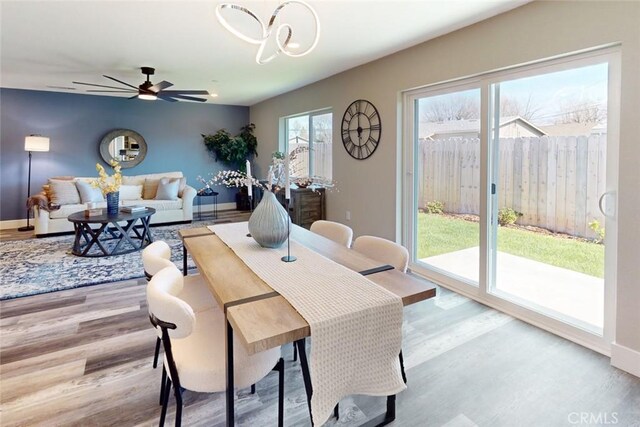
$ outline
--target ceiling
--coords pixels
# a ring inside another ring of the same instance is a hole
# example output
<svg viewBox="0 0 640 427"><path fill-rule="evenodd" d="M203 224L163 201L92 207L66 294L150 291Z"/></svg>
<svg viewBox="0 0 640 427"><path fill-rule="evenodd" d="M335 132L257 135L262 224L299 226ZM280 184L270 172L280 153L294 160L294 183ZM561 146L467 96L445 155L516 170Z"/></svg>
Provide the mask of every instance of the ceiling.
<svg viewBox="0 0 640 427"><path fill-rule="evenodd" d="M255 61L257 46L246 43L225 30L215 18L215 6L222 1L2 1L1 6L0 83L2 87L62 92L83 93L90 88L71 84L75 81L110 85L115 83L101 76L105 74L138 86L145 80L138 67L149 66L157 68L151 82L167 80L175 85L170 89L205 89L219 96L209 98L208 103L239 105L250 105L297 88L520 6L529 0L422 0L306 0L316 9L321 25L320 40L315 50L301 59L281 55L268 64L258 65ZM294 40L299 37L302 49L311 36L313 24L302 8L286 7L281 14L282 22L292 23ZM272 0L257 1L227 0L248 8L265 21L280 2ZM231 14L229 21L249 33L257 24Z"/></svg>

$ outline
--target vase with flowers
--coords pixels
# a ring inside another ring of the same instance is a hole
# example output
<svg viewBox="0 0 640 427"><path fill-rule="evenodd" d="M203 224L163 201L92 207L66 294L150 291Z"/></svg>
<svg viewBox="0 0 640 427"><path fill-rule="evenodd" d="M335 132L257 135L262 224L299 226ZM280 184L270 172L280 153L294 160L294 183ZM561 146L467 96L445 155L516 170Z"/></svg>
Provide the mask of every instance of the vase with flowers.
<svg viewBox="0 0 640 427"><path fill-rule="evenodd" d="M212 185L224 185L228 187L257 187L263 189L263 195L261 201L253 212L249 220L249 231L254 240L263 247L270 248L278 248L287 240L290 218L286 211L276 198L274 192L279 191L280 187L274 184L274 176L270 174L270 179L265 182L257 180L244 172L233 170L226 170L218 172L210 181Z"/></svg>
<svg viewBox="0 0 640 427"><path fill-rule="evenodd" d="M99 175L98 179L92 181L91 185L95 188L99 188L106 199L107 203L107 215L117 215L119 211L119 191L122 181L121 167L118 161L111 159L110 164L114 172L112 176L109 176L102 165L98 163L96 165L96 169Z"/></svg>
<svg viewBox="0 0 640 427"><path fill-rule="evenodd" d="M219 172L207 182L211 185L224 185L228 187L256 187L263 190L262 198L250 218L248 224L250 235L262 246L268 248L278 248L286 241L289 234L291 220L289 215L274 194L284 189L286 199L290 199L290 186L291 180L289 174L288 162L283 153L275 152L272 156L272 162L269 168L266 180L260 181L251 176L250 167L246 167L250 174L241 171L233 170L224 170ZM331 180L305 178L307 183L315 188L325 188L334 186ZM248 194L252 194L251 189Z"/></svg>

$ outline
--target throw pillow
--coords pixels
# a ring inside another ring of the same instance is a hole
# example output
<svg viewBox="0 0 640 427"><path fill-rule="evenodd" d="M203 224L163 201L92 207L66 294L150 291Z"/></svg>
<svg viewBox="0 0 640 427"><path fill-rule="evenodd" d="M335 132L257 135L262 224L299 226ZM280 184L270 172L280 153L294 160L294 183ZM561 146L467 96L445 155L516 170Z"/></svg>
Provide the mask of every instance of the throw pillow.
<svg viewBox="0 0 640 427"><path fill-rule="evenodd" d="M78 180L75 184L80 196L81 203L98 202L102 202L105 200L100 189L93 187L89 182Z"/></svg>
<svg viewBox="0 0 640 427"><path fill-rule="evenodd" d="M122 184L129 185L144 185L145 181L145 177L143 175L142 177L138 176L129 176L123 175L122 178Z"/></svg>
<svg viewBox="0 0 640 427"><path fill-rule="evenodd" d="M178 192L180 183L180 179L162 178L159 182L155 199L158 200L178 200Z"/></svg>
<svg viewBox="0 0 640 427"><path fill-rule="evenodd" d="M142 200L143 185L124 185L124 184L120 186L119 194L120 192L120 199L125 200Z"/></svg>
<svg viewBox="0 0 640 427"><path fill-rule="evenodd" d="M75 181L69 180L57 180L49 179L48 183L51 196L51 203L59 205L80 204L80 196L77 189Z"/></svg>
<svg viewBox="0 0 640 427"><path fill-rule="evenodd" d="M181 177L183 178L176 178L179 179L179 183L178 197L182 198L183 192L186 186L186 177Z"/></svg>
<svg viewBox="0 0 640 427"><path fill-rule="evenodd" d="M143 199L148 200L156 198L156 195L160 179L153 179L147 178L144 182L143 195Z"/></svg>

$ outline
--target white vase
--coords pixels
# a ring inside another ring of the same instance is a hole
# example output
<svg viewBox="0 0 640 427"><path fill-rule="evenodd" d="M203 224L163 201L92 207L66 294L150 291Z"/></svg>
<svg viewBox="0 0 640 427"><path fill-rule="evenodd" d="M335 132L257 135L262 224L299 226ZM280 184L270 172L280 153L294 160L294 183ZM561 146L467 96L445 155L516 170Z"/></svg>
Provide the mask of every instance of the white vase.
<svg viewBox="0 0 640 427"><path fill-rule="evenodd" d="M269 191L265 191L260 202L250 217L248 224L249 231L256 242L263 247L270 248L279 248L287 239L290 228L290 218L287 212L278 201L273 193Z"/></svg>

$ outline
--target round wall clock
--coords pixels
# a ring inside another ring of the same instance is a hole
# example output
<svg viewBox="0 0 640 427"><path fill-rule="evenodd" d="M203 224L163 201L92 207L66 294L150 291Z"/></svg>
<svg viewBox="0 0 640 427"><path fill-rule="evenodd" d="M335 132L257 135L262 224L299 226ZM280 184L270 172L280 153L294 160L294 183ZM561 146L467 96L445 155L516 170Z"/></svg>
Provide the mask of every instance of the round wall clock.
<svg viewBox="0 0 640 427"><path fill-rule="evenodd" d="M347 152L354 158L359 160L363 160L371 156L375 151L379 143L381 135L381 120L378 112L375 106L367 100L360 99L355 101L349 105L344 114L341 127L343 144Z"/></svg>

